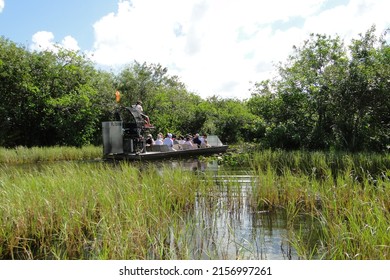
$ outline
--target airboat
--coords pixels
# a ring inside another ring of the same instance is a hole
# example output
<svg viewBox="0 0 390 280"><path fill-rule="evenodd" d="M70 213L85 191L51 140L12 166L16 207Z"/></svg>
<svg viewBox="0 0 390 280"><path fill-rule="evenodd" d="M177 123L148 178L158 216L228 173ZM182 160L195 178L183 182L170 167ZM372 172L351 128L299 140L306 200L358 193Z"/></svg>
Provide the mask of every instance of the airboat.
<svg viewBox="0 0 390 280"><path fill-rule="evenodd" d="M217 155L227 151L229 145L224 145L216 135L207 135L207 147L203 147L190 149L187 145L175 144L173 148L163 145L146 145L146 135L150 133L154 128L146 125L144 117L136 108L119 106L114 113L113 121L106 121L102 123L103 145L103 160L127 160L131 161L150 160L157 160L175 158L182 158Z"/></svg>

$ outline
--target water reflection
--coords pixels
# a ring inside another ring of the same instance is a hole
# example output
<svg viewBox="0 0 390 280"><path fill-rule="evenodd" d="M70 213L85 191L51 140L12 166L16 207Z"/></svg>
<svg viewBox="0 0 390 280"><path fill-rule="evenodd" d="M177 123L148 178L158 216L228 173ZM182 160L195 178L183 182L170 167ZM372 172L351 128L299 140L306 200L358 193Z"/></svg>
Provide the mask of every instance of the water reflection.
<svg viewBox="0 0 390 280"><path fill-rule="evenodd" d="M169 243L171 257L180 259L185 256L195 259L263 259L276 260L295 259L299 258L296 252L290 245L288 241L287 219L284 211L256 211L251 200L253 187L257 179L255 175L247 171L223 169L216 161L210 162L203 162L196 160L189 160L185 161L174 161L167 164L175 168L182 168L199 173L199 181L211 177L215 186L214 190L207 195L197 195L194 211L188 214L185 220L181 222L182 229L172 228ZM205 173L212 176L200 176Z"/></svg>
<svg viewBox="0 0 390 280"><path fill-rule="evenodd" d="M204 247L203 253L201 258L236 259L291 259L294 255L287 241L286 218L283 212L254 211L250 201L251 195L251 190L256 177L251 175L243 175L233 174L231 175L215 176L215 183L218 187L219 193L215 193L207 197L199 197L196 206L194 218L198 221L199 227L197 232L198 240L208 241ZM195 248L202 248L196 245Z"/></svg>

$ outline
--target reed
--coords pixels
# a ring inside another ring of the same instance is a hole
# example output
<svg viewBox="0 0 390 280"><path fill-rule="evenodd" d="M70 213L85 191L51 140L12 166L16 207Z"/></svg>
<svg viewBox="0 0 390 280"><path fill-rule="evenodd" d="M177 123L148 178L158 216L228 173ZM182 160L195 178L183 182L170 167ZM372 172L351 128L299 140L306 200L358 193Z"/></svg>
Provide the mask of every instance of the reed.
<svg viewBox="0 0 390 280"><path fill-rule="evenodd" d="M19 146L18 147L10 149L0 147L0 164L19 164L28 163L51 162L69 160L89 160L100 159L102 154L102 147L94 146L84 146L80 148L76 147L57 146L53 147L34 147L30 148Z"/></svg>
<svg viewBox="0 0 390 280"><path fill-rule="evenodd" d="M390 259L390 228L388 223L390 216L390 166L389 155L360 154L354 155L343 154L309 153L295 152L291 153L267 152L255 154L252 166L259 178L253 197L253 205L258 209L286 208L288 217L288 223L292 229L290 240L301 256L305 258L338 259ZM308 215L317 222L313 223L321 226L314 229L318 237L317 244L312 244L312 239L307 238L307 233L296 229L294 225L301 215Z"/></svg>
<svg viewBox="0 0 390 280"><path fill-rule="evenodd" d="M182 213L193 209L195 191L208 187L195 180L192 173L183 174L181 170L166 169L159 171L152 167L148 167L141 172L138 167L124 163L115 166L98 163L92 166L73 162L67 162L60 164L20 169L15 166L0 168L0 217L0 259L147 259L152 255L156 258L169 258L169 252L170 228L174 227Z"/></svg>
<svg viewBox="0 0 390 280"><path fill-rule="evenodd" d="M240 184L225 179L223 184L217 183L213 174L189 172L179 168L158 168L152 164L132 164L128 163L110 164L98 161L88 164L78 160L93 158L101 153L100 148L58 148L48 149L41 148L6 150L0 152L0 259L160 259L227 258L232 247L236 250L236 258L244 258L248 253L263 259L263 249L256 239L236 243L234 221L238 216L244 204L250 206L254 213L264 212L273 213L282 208L287 214L288 240L300 257L306 259L390 259L390 226L390 156L386 154L311 153L302 151L288 152L266 150L237 155L230 154L220 161L233 166L238 163L256 176L247 194L243 197ZM217 233L216 216L224 217L227 225L226 232ZM12 164L40 162L43 164ZM219 234L229 239L217 238Z"/></svg>
<svg viewBox="0 0 390 280"><path fill-rule="evenodd" d="M298 151L292 151L288 152L280 150L270 150L252 151L248 152L228 153L222 156L221 162L226 165L251 167L253 169L267 170L269 164L279 175L283 173L285 169L290 169L291 171L306 174L310 174L317 177L318 179L326 177L330 171L335 179L339 173L343 174L346 170L353 170L355 176L359 179L364 179L367 174L374 176L380 175L384 171L390 168L390 154L364 153L353 154L344 152L320 152Z"/></svg>

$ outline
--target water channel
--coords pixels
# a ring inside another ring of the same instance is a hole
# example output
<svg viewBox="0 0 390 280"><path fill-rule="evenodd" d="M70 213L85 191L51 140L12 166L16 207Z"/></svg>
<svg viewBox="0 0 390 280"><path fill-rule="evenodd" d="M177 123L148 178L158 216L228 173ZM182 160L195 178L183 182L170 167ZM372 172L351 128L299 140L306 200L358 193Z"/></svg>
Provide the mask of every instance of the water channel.
<svg viewBox="0 0 390 280"><path fill-rule="evenodd" d="M217 191L207 196L197 196L195 208L187 217L188 221L183 223L183 231L180 236L172 233L170 242L171 252L180 251L180 244L186 244L191 243L190 250L187 254L193 259L233 259L284 260L299 259L297 253L289 242L289 231L287 227L287 218L284 210L272 211L253 210L250 200L252 188L257 179L256 175L247 170L239 169L229 169L219 165L217 161L207 162L201 162L197 160L187 160L164 163L175 168L183 168L189 171L196 172L201 181L204 174L212 175ZM174 258L181 258L179 252ZM152 252L150 258L154 257Z"/></svg>

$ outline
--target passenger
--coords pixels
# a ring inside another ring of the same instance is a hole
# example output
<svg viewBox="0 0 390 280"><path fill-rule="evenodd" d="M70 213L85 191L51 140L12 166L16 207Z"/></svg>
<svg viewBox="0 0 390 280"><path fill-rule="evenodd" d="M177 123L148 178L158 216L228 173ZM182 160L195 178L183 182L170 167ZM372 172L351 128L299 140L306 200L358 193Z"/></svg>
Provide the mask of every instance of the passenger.
<svg viewBox="0 0 390 280"><path fill-rule="evenodd" d="M167 145L169 148L170 149L174 148L173 147L172 133L171 135L171 133L167 133L166 136L163 141L163 145Z"/></svg>
<svg viewBox="0 0 390 280"><path fill-rule="evenodd" d="M184 144L185 142L185 140L183 136L181 134L178 138L178 143L180 144Z"/></svg>
<svg viewBox="0 0 390 280"><path fill-rule="evenodd" d="M186 139L186 140L183 145L188 145L188 148L190 149L194 149L197 147L193 144L192 139L192 137L191 136L187 136Z"/></svg>
<svg viewBox="0 0 390 280"><path fill-rule="evenodd" d="M178 145L179 143L177 138L175 134L172 134L173 145Z"/></svg>
<svg viewBox="0 0 390 280"><path fill-rule="evenodd" d="M146 144L147 146L151 146L155 145L155 142L153 138L152 134L148 134L146 140Z"/></svg>
<svg viewBox="0 0 390 280"><path fill-rule="evenodd" d="M135 109L136 109L140 112L142 113L143 111L142 102L141 101L137 101L136 106L135 104Z"/></svg>
<svg viewBox="0 0 390 280"><path fill-rule="evenodd" d="M139 102L138 100L135 106L135 110L136 108L144 119L145 121L145 127L154 127L150 124L150 120L148 116L143 113L143 110L142 103L139 99Z"/></svg>
<svg viewBox="0 0 390 280"><path fill-rule="evenodd" d="M194 144L199 148L200 148L202 142L201 141L199 138L199 135L200 134L196 133L192 141L193 141Z"/></svg>
<svg viewBox="0 0 390 280"><path fill-rule="evenodd" d="M207 141L207 134L202 134L204 135L200 137L201 142L201 146L202 148L206 147L210 147L210 146Z"/></svg>
<svg viewBox="0 0 390 280"><path fill-rule="evenodd" d="M154 144L155 145L163 145L163 137L162 133L159 133L157 136L157 138Z"/></svg>

